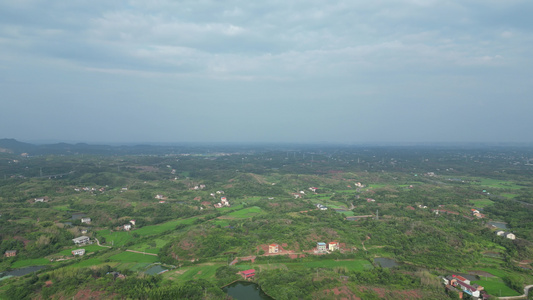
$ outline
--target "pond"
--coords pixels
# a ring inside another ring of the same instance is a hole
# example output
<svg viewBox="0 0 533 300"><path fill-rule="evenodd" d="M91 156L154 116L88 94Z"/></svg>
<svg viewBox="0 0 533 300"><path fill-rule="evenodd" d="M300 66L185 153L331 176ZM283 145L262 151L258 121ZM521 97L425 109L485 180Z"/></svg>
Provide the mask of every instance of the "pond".
<svg viewBox="0 0 533 300"><path fill-rule="evenodd" d="M394 259L379 257L374 259L374 263L378 264L383 268L391 268L399 265L398 264Z"/></svg>
<svg viewBox="0 0 533 300"><path fill-rule="evenodd" d="M0 278L10 276L21 276L37 271L46 267L47 266L30 266L32 267L28 267L16 269L9 271L0 272Z"/></svg>
<svg viewBox="0 0 533 300"><path fill-rule="evenodd" d="M502 222L493 221L489 221L488 224L492 226L496 227L500 229L507 229L506 223Z"/></svg>
<svg viewBox="0 0 533 300"><path fill-rule="evenodd" d="M257 284L250 282L243 282L239 281L231 284L223 288L223 291L234 299L239 300L274 300L267 295L261 290Z"/></svg>

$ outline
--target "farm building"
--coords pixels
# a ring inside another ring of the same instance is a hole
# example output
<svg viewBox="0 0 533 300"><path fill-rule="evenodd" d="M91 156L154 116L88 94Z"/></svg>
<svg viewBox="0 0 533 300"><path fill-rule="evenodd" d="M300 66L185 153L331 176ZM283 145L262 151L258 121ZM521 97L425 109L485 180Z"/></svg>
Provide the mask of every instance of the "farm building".
<svg viewBox="0 0 533 300"><path fill-rule="evenodd" d="M88 236L81 236L79 237L71 240L76 244L84 244L89 243L90 239Z"/></svg>
<svg viewBox="0 0 533 300"><path fill-rule="evenodd" d="M339 243L337 242L330 242L328 245L328 250L330 251L334 251L339 249Z"/></svg>
<svg viewBox="0 0 533 300"><path fill-rule="evenodd" d="M77 250L73 250L71 251L72 255L79 255L81 256L85 254L85 249L75 249Z"/></svg>
<svg viewBox="0 0 533 300"><path fill-rule="evenodd" d="M240 274L246 279L251 278L255 276L255 269L248 269L250 270L241 271Z"/></svg>
<svg viewBox="0 0 533 300"><path fill-rule="evenodd" d="M509 232L504 232L506 231L498 230L500 231L496 231L496 235L505 237L509 239L513 239L512 240L516 239L516 237L513 233Z"/></svg>
<svg viewBox="0 0 533 300"><path fill-rule="evenodd" d="M279 251L279 245L277 244L270 244L269 247L269 253L278 253Z"/></svg>

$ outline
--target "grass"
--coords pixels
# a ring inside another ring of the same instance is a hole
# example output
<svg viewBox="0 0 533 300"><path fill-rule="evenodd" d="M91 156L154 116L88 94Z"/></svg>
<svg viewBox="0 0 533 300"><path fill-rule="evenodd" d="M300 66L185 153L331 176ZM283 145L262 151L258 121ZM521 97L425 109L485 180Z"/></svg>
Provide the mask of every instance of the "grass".
<svg viewBox="0 0 533 300"><path fill-rule="evenodd" d="M63 205L59 206L55 206L52 208L60 211L68 211L69 209L69 205Z"/></svg>
<svg viewBox="0 0 533 300"><path fill-rule="evenodd" d="M500 278L507 276L507 272L505 272L499 269L489 268L482 268L481 270L489 273L497 277L501 277Z"/></svg>
<svg viewBox="0 0 533 300"><path fill-rule="evenodd" d="M127 262L146 263L151 263L159 261L159 257L151 255L147 255L138 253L128 252L125 252L127 251L112 256L108 259L115 261L122 262Z"/></svg>
<svg viewBox="0 0 533 300"><path fill-rule="evenodd" d="M49 260L45 258L39 258L35 259L30 259L18 260L12 264L11 268L15 269L16 268L21 268L30 266L47 265L51 264L50 260Z"/></svg>
<svg viewBox="0 0 533 300"><path fill-rule="evenodd" d="M253 207L242 209L228 214L225 216L237 219L249 218L257 215L261 213L262 212L261 208L255 206Z"/></svg>
<svg viewBox="0 0 533 300"><path fill-rule="evenodd" d="M521 189L522 187L510 181L504 181L495 179L485 178L477 178L473 180L479 181L477 182L473 182L473 184L491 188L508 189Z"/></svg>
<svg viewBox="0 0 533 300"><path fill-rule="evenodd" d="M490 205L495 202L488 199L478 199L474 200L470 200L470 201L473 205L475 207L479 208L483 208Z"/></svg>
<svg viewBox="0 0 533 300"><path fill-rule="evenodd" d="M229 222L228 222L225 220L215 220L214 223L216 225L221 225L219 226L224 227L229 226Z"/></svg>
<svg viewBox="0 0 533 300"><path fill-rule="evenodd" d="M121 246L133 239L133 232L141 236L147 236L160 234L167 231L174 229L178 225L183 224L188 225L193 224L197 217L192 218L175 220L156 225L151 225L130 231L116 231L112 232L109 230L101 230L97 232L98 236L105 237L107 245Z"/></svg>
<svg viewBox="0 0 533 300"><path fill-rule="evenodd" d="M517 197L518 195L519 194L506 193L502 193L501 196L511 199Z"/></svg>
<svg viewBox="0 0 533 300"><path fill-rule="evenodd" d="M142 236L154 235L162 233L166 231L174 229L177 225L188 225L193 224L197 217L193 217L193 218L175 220L160 224L156 225L151 225L140 228L133 231L134 232Z"/></svg>
<svg viewBox="0 0 533 300"><path fill-rule="evenodd" d="M68 268L77 268L88 267L102 264L103 263L100 259L96 258L91 258L89 259L83 260L78 263L68 266Z"/></svg>
<svg viewBox="0 0 533 300"><path fill-rule="evenodd" d="M344 267L351 271L361 271L366 270L372 268L372 265L368 261L364 260L316 260L318 261L295 263L286 263L288 268L299 268L303 267L308 268L329 268Z"/></svg>
<svg viewBox="0 0 533 300"><path fill-rule="evenodd" d="M505 285L505 284L500 278L496 277L491 277L493 278L489 278L482 280L475 281L471 282L482 286L483 286L487 293L494 296L517 296L521 295L521 294L512 289Z"/></svg>
<svg viewBox="0 0 533 300"><path fill-rule="evenodd" d="M147 252L147 253L151 253L158 254L161 248L169 242L167 240L159 239L155 239L150 242L147 242L129 247L128 248L133 250ZM151 243L155 243L155 248L148 244L153 244Z"/></svg>
<svg viewBox="0 0 533 300"><path fill-rule="evenodd" d="M60 255L72 255L71 252L72 250L79 249L85 249L86 253L94 252L96 251L103 250L107 249L107 248L99 246L95 244L91 244L93 245L79 246L73 247L69 249L64 250L58 253Z"/></svg>
<svg viewBox="0 0 533 300"><path fill-rule="evenodd" d="M176 271L166 272L164 276L167 277L178 278L183 281L201 279L205 279L209 280L214 278L217 269L225 264L222 263L218 264L211 264L199 265L177 269Z"/></svg>

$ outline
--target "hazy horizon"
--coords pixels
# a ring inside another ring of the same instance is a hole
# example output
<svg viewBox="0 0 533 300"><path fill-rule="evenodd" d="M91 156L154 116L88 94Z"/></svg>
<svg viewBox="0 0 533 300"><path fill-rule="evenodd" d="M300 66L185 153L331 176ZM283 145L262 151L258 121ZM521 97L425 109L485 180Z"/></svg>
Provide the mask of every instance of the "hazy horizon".
<svg viewBox="0 0 533 300"><path fill-rule="evenodd" d="M531 54L533 50L533 2L523 0L454 2L408 0L353 3L349 1L320 2L274 1L259 3L238 0L221 3L214 1L136 1L116 2L13 1L0 2L0 136L25 141L56 141L115 144L150 143L249 143L358 144L507 143L532 144L533 66Z"/></svg>

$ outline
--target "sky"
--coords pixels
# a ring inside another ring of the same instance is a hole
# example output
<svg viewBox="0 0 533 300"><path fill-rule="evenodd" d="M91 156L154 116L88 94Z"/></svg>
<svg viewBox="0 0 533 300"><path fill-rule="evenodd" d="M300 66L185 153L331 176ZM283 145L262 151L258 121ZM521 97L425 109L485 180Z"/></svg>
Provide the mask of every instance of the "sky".
<svg viewBox="0 0 533 300"><path fill-rule="evenodd" d="M51 0L0 0L0 138L13 138L23 141L53 141L103 143L176 143L180 142L251 143L439 143L456 142L533 143L533 0L401 0L345 1L285 0L254 1L232 0L222 1L196 0L192 1L140 0L120 1L98 0L61 1Z"/></svg>

